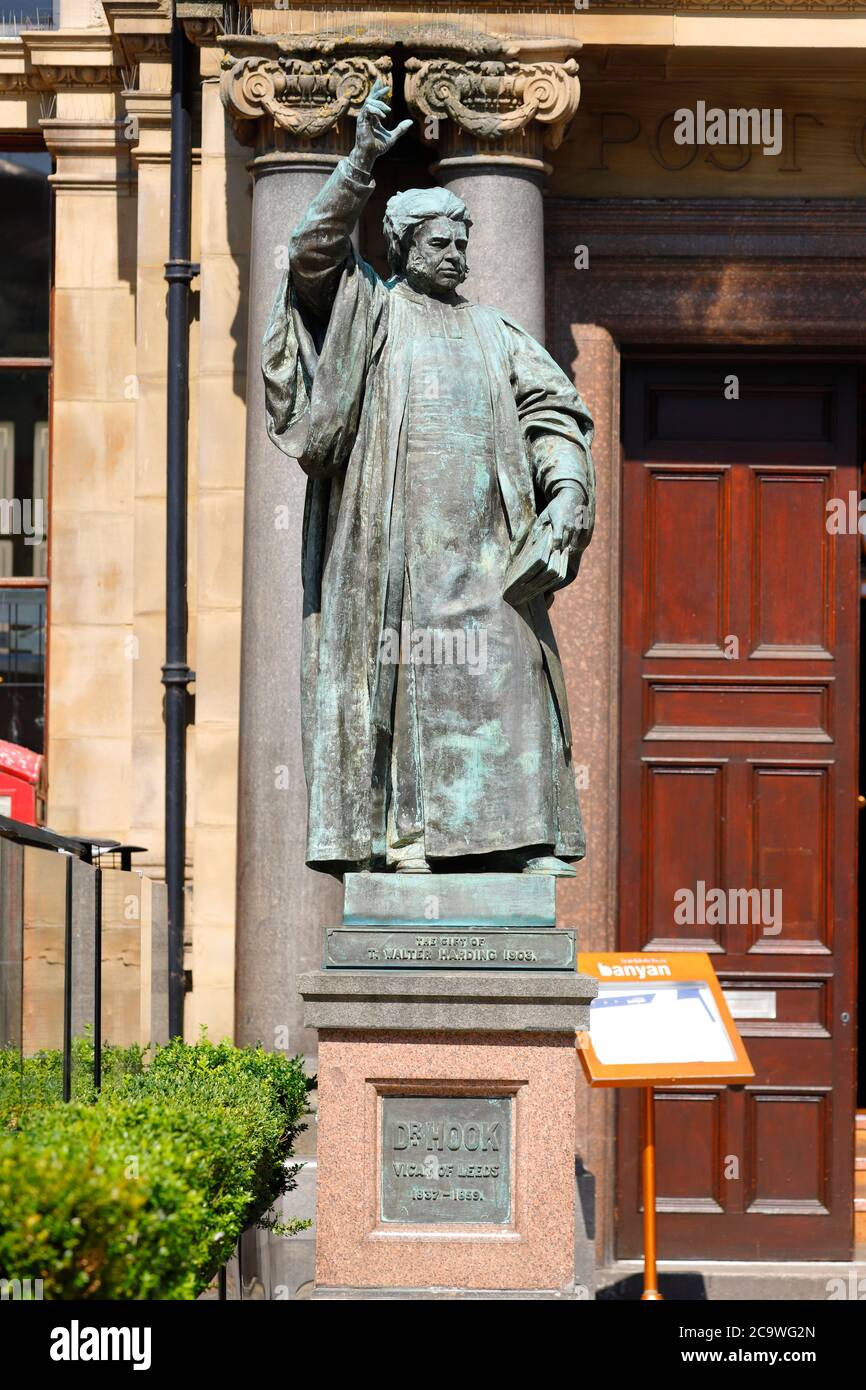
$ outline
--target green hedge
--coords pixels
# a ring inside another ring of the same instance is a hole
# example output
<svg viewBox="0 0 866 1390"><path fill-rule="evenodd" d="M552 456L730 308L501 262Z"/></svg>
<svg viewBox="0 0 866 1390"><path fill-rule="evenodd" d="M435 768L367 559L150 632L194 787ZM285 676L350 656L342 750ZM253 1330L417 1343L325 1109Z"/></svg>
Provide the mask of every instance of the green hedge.
<svg viewBox="0 0 866 1390"><path fill-rule="evenodd" d="M236 1048L231 1043L186 1045L177 1040L146 1055L140 1048L106 1050L102 1090L94 1097L88 1069L89 1043L76 1044L75 1099L67 1105L59 1099L62 1058L52 1051L20 1063L13 1053L0 1053L0 1278L42 1278L45 1299L190 1299L196 1297L230 1255L243 1228L264 1217L278 1196L294 1187L298 1166L287 1167L313 1083L299 1062L255 1048ZM305 1223L276 1228L287 1235Z"/></svg>

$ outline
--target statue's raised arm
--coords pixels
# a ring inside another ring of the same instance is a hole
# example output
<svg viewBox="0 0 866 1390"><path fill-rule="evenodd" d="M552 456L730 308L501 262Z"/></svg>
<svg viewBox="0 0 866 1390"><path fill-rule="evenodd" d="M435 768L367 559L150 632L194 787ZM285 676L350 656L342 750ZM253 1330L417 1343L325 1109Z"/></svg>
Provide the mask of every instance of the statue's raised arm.
<svg viewBox="0 0 866 1390"><path fill-rule="evenodd" d="M350 251L351 235L373 188L372 172L376 159L391 148L413 122L406 120L390 131L383 125L390 112L385 84L378 79L358 116L355 145L350 155L340 162L323 188L311 204L304 219L293 234L290 243L290 254L295 290L304 305L320 317L327 318L332 305L341 270Z"/></svg>

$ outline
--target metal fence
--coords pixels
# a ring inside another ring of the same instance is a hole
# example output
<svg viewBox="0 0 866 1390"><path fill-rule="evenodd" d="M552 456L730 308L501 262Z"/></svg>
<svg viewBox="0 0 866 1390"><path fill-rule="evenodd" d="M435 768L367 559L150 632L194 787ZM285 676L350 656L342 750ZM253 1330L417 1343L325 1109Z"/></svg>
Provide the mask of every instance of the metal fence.
<svg viewBox="0 0 866 1390"><path fill-rule="evenodd" d="M16 4L0 5L0 36L14 36L23 31L54 29L59 27L60 18L59 11L59 0L22 0Z"/></svg>
<svg viewBox="0 0 866 1390"><path fill-rule="evenodd" d="M168 1041L167 927L165 886L132 867L134 847L67 836L0 816L0 1046L17 1052L22 1060L44 1050L62 1050L62 1093L65 1100L72 1098L75 1066L91 1066L96 1087L101 1084L103 1048L107 1043L123 1046Z"/></svg>

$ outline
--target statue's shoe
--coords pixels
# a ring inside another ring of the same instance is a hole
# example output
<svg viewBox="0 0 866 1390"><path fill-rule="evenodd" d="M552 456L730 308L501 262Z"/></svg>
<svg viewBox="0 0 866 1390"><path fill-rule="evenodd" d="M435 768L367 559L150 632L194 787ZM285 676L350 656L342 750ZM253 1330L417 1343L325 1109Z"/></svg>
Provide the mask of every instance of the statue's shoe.
<svg viewBox="0 0 866 1390"><path fill-rule="evenodd" d="M388 856L395 873L430 874L432 870L425 856L423 841L416 840L406 845L400 846L389 851Z"/></svg>
<svg viewBox="0 0 866 1390"><path fill-rule="evenodd" d="M528 874L544 874L559 877L576 877L576 869L570 864L552 855L545 855L531 858L525 861L521 872Z"/></svg>

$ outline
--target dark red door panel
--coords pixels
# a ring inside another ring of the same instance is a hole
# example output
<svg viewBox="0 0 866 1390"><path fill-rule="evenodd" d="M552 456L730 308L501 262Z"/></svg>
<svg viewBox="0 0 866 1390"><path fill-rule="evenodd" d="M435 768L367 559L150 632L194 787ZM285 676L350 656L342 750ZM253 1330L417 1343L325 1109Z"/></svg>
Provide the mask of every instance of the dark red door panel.
<svg viewBox="0 0 866 1390"><path fill-rule="evenodd" d="M662 1258L847 1259L852 1249L857 711L858 535L829 532L826 503L858 489L856 368L826 363L770 364L747 360L688 364L633 363L624 372L622 744L620 854L620 949L702 949L711 953L723 987L751 993L775 1015L740 1023L757 1076L744 1090L664 1088L657 1093L659 1248ZM621 1257L641 1253L638 1096L620 1091L618 1114L618 1242ZM732 375L738 380L739 399L725 398Z"/></svg>

